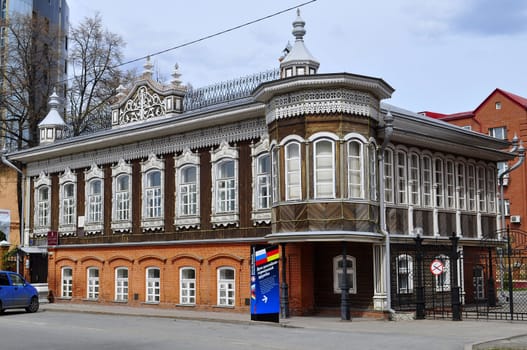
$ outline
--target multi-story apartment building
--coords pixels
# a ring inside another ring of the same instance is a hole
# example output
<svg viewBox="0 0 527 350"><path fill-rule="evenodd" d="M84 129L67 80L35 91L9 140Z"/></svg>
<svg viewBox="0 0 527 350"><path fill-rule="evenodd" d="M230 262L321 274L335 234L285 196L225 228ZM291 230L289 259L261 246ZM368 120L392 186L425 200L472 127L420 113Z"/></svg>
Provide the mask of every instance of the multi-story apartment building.
<svg viewBox="0 0 527 350"><path fill-rule="evenodd" d="M425 245L442 273L431 280L432 293L444 295L461 285L463 303L475 298L474 273L486 268L476 258L497 235L496 184L497 162L513 159L515 155L502 151L509 142L473 132L380 102L390 97L394 89L380 78L347 73L318 73L319 64L304 45L304 22L299 14L293 24L294 46L281 62L279 69L191 91L181 84L178 71L168 86L153 81L149 62L141 79L119 93L112 111L112 129L69 139L61 139L56 97L51 98L50 113L41 127L41 146L9 154L9 159L22 163L26 177L27 240L47 254L49 288L57 301L144 304L166 307L218 308L245 312L249 310L250 256L252 244L279 244L283 284L287 285L285 299L293 315L337 309L348 304L357 312L388 312L392 307L401 308L416 295L422 265L416 252ZM464 264L450 263L450 254L441 247L456 240L455 252L464 254Z"/></svg>

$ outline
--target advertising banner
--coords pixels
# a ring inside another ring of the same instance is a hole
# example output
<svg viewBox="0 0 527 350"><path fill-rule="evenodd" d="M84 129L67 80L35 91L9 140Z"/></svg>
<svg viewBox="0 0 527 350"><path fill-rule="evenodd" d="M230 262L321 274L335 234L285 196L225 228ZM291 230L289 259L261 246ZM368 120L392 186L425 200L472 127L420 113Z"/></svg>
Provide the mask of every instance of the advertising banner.
<svg viewBox="0 0 527 350"><path fill-rule="evenodd" d="M251 257L251 319L258 321L279 322L280 302L279 267L279 248L277 245L269 246L263 246L252 246Z"/></svg>

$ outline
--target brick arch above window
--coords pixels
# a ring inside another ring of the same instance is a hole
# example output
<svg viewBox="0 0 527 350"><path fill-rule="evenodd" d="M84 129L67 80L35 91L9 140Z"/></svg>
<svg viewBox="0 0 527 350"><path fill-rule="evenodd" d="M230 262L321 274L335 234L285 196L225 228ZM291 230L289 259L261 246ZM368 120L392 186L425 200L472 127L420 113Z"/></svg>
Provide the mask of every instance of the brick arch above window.
<svg viewBox="0 0 527 350"><path fill-rule="evenodd" d="M137 260L138 264L141 264L146 261L156 260L164 264L167 260L167 258L165 257L154 255L146 255L144 256L143 256L138 259Z"/></svg>
<svg viewBox="0 0 527 350"><path fill-rule="evenodd" d="M179 260L184 259L188 259L193 260L199 263L200 264L202 263L204 259L200 256L194 254L190 254L182 253L184 254L179 254L170 258L171 263L174 263Z"/></svg>
<svg viewBox="0 0 527 350"><path fill-rule="evenodd" d="M131 264L133 264L135 260L126 256L118 255L117 256L113 256L108 259L108 264L112 264L117 261L125 261Z"/></svg>
<svg viewBox="0 0 527 350"><path fill-rule="evenodd" d="M63 261L68 261L74 263L72 264L77 264L78 262L79 261L75 258L71 257L59 257L61 258L57 258L55 262L57 264Z"/></svg>
<svg viewBox="0 0 527 350"><path fill-rule="evenodd" d="M87 261L96 261L102 264L104 264L105 260L99 257L95 256L84 256L80 261L81 263L85 263Z"/></svg>
<svg viewBox="0 0 527 350"><path fill-rule="evenodd" d="M239 263L242 264L245 258L232 254L219 253L212 256L207 259L208 264L210 264L219 259L229 259Z"/></svg>

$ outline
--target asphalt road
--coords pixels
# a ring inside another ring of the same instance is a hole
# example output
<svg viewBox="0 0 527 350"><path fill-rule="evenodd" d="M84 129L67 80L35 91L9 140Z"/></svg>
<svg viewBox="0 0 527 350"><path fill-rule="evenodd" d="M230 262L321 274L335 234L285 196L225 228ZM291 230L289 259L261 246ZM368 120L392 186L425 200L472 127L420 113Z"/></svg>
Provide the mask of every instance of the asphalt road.
<svg viewBox="0 0 527 350"><path fill-rule="evenodd" d="M376 327L383 327L384 322L371 322L371 327L354 331L280 327L266 324L236 324L204 321L178 320L171 318L113 315L69 312L42 311L35 314L8 311L0 317L0 349L78 350L87 349L91 350L120 349L134 350L145 349L161 350L232 349L272 350L283 349L293 350L320 349L425 349L429 350L444 349L463 349L467 341L462 332L448 336L426 332L419 334L378 332Z"/></svg>

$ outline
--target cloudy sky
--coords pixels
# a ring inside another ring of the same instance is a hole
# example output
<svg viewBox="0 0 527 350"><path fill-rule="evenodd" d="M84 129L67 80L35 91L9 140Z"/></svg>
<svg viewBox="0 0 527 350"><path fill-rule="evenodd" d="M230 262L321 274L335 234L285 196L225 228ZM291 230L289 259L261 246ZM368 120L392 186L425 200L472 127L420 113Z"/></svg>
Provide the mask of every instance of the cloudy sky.
<svg viewBox="0 0 527 350"><path fill-rule="evenodd" d="M388 103L417 112L425 110L448 113L473 110L497 87L527 98L527 1L513 0L443 0L439 1L413 0L373 0L363 1L341 0L317 0L301 7L301 14L306 23L305 45L321 63L320 73L346 72L382 78L397 90ZM183 44L299 5L309 0L277 0L263 1L241 0L196 0L192 1L170 0L67 0L70 8L70 24L75 25L85 17L99 12L107 29L122 36L126 43L125 60L131 60ZM160 77L169 80L175 63L179 64L183 82L200 87L277 67L280 54L288 41L294 41L291 31L296 14L293 10L219 36L151 58ZM134 65L142 70L142 63Z"/></svg>

